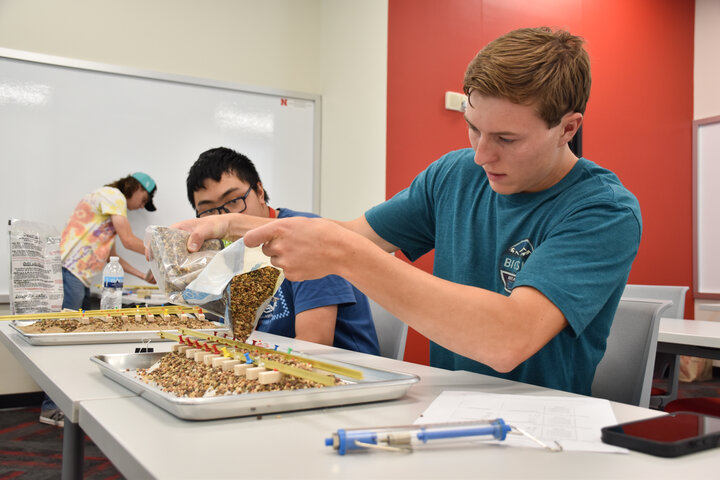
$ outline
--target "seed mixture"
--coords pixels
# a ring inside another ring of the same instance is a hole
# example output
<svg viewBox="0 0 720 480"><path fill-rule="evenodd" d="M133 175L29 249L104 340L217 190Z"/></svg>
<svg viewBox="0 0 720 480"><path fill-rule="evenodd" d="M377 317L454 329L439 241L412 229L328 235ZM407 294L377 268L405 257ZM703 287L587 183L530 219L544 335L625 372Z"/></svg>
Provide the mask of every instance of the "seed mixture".
<svg viewBox="0 0 720 480"><path fill-rule="evenodd" d="M210 321L198 319L192 315L182 315L170 314L166 320L163 315L147 315L143 314L138 321L133 315L107 317L88 317L84 319L42 319L28 325L17 327L22 331L29 334L48 333L110 332L121 331L140 331L175 330L179 328L200 329L213 329L218 327Z"/></svg>
<svg viewBox="0 0 720 480"><path fill-rule="evenodd" d="M154 384L162 390L180 397L187 397L196 398L248 393L319 388L324 386L312 381L284 374L278 382L266 384L262 384L257 380L252 380L231 371L224 371L186 357L183 353L171 352L163 356L161 360L148 369L139 369L135 372L141 380L148 384ZM262 357L309 370L310 366L299 361L288 361L287 357L263 353ZM336 383L342 383L341 379L336 379ZM256 352L248 352L255 356ZM245 351L240 350L241 355Z"/></svg>
<svg viewBox="0 0 720 480"><path fill-rule="evenodd" d="M274 267L268 266L247 273L235 276L232 280L230 286L229 311L229 320L234 337L239 340L246 341L255 328L258 310L273 294L280 271Z"/></svg>

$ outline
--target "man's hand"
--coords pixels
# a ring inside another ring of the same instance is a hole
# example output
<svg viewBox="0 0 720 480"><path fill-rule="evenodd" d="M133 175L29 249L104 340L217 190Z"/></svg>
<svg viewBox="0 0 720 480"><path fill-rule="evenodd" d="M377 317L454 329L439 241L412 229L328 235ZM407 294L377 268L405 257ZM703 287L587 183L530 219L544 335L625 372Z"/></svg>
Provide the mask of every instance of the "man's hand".
<svg viewBox="0 0 720 480"><path fill-rule="evenodd" d="M352 237L361 237L331 221L319 218L293 217L274 221L249 231L244 236L245 246L252 247L262 245L263 253L271 258L272 264L283 269L286 277L292 281L299 281L320 278L330 274L339 274L339 263L348 257L348 252L352 252Z"/></svg>
<svg viewBox="0 0 720 480"><path fill-rule="evenodd" d="M179 222L169 227L187 231L191 234L188 240L188 251L195 252L199 250L205 240L212 239L223 239L234 241L242 237L245 233L251 229L273 221L273 219L248 215L240 213L229 213L231 214L213 215L205 217L191 219Z"/></svg>
<svg viewBox="0 0 720 480"><path fill-rule="evenodd" d="M230 233L230 222L235 218L236 214L229 214L225 215L213 215L205 217L191 219L179 222L171 226L170 228L178 229L190 232L187 248L191 252L195 252L199 250L205 240L212 239L220 239L227 238L232 240Z"/></svg>

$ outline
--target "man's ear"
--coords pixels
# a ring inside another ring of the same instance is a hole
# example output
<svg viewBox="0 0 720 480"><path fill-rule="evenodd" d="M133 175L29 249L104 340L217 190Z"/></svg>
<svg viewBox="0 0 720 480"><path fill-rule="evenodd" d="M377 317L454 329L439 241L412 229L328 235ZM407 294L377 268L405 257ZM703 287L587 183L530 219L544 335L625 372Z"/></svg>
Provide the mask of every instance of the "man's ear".
<svg viewBox="0 0 720 480"><path fill-rule="evenodd" d="M583 115L578 112L567 113L560 121L561 131L561 137L560 135L558 146L562 146L570 142L581 126L583 121Z"/></svg>
<svg viewBox="0 0 720 480"><path fill-rule="evenodd" d="M259 200L260 204L265 205L266 203L265 197L265 193L262 184L262 182L258 181L255 190Z"/></svg>

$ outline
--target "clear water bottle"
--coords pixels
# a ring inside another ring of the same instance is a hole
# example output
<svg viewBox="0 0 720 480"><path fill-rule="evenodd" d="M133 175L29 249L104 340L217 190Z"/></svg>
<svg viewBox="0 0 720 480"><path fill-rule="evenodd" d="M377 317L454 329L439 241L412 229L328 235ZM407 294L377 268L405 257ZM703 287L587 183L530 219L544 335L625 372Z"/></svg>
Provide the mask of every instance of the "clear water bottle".
<svg viewBox="0 0 720 480"><path fill-rule="evenodd" d="M122 305L122 295L124 279L124 271L119 261L119 257L115 256L110 256L110 262L104 267L103 274L103 286L100 307L101 310L112 309L119 309Z"/></svg>

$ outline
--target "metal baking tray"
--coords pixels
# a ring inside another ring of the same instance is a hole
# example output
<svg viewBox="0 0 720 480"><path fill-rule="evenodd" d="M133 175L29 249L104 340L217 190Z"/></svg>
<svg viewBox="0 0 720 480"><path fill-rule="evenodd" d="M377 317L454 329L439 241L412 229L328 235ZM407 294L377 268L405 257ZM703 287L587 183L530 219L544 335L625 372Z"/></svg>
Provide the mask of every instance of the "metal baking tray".
<svg viewBox="0 0 720 480"><path fill-rule="evenodd" d="M53 333L45 333L29 334L17 328L35 323L37 320L14 320L10 322L10 326L14 329L29 343L33 345L62 345L85 344L122 343L140 342L148 338L154 342L161 341L172 341L172 339L163 339L158 336L159 330L146 330L130 331L108 332L85 332ZM224 323L214 322L218 329L213 329L195 330L207 334L217 334L222 336L223 333L229 333L228 327ZM177 334L178 330L162 330L168 332Z"/></svg>
<svg viewBox="0 0 720 480"><path fill-rule="evenodd" d="M352 379L335 375L349 383L329 387L267 392L250 393L201 398L179 397L163 391L158 387L144 383L137 377L135 370L139 368L148 368L167 353L158 352L154 353L116 354L95 355L89 359L97 364L104 375L179 418L190 420L205 420L265 414L395 399L402 397L413 384L419 381L419 377L409 374L375 369L334 361L329 363L362 371L363 380Z"/></svg>

